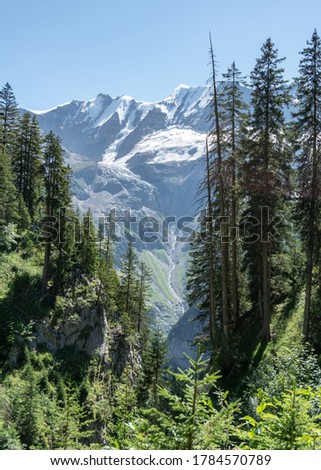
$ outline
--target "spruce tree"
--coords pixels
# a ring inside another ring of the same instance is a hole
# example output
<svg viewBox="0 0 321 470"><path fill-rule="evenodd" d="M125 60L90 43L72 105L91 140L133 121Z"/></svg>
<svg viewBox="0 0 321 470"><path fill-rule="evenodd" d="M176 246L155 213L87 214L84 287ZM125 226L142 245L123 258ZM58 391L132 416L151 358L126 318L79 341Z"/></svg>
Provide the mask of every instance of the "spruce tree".
<svg viewBox="0 0 321 470"><path fill-rule="evenodd" d="M88 277L93 277L96 273L97 269L98 257L97 232L93 220L92 212L89 208L85 213L82 219L82 230L81 237L82 239L79 245L79 254L80 268L84 275Z"/></svg>
<svg viewBox="0 0 321 470"><path fill-rule="evenodd" d="M7 82L0 92L0 127L2 127L1 138L0 144L3 145L6 152L10 159L14 151L14 145L16 136L18 119L19 115L17 104L12 88Z"/></svg>
<svg viewBox="0 0 321 470"><path fill-rule="evenodd" d="M41 140L39 126L36 117L31 117L30 113L25 113L20 119L16 140L14 146L14 153L12 158L12 162L17 188L21 194L32 219L34 219L39 209L42 186L42 167Z"/></svg>
<svg viewBox="0 0 321 470"><path fill-rule="evenodd" d="M227 216L228 218L226 191L226 165L223 152L222 142L221 106L217 83L217 75L215 59L212 43L211 34L210 37L210 57L211 68L212 108L211 123L209 135L210 147L210 153L212 157L212 161L210 169L210 180L211 184L213 201L212 202L213 216L219 220L220 230L219 250L220 264L220 287L221 297L220 302L222 314L222 327L224 339L224 345L227 349L230 331L230 308L228 286L229 288L229 258L228 231Z"/></svg>
<svg viewBox="0 0 321 470"><path fill-rule="evenodd" d="M142 381L140 389L141 394L144 401L150 398L155 405L158 401L159 389L164 383L164 375L168 352L168 346L167 341L161 331L159 325L154 331L152 331L143 351L142 358Z"/></svg>
<svg viewBox="0 0 321 470"><path fill-rule="evenodd" d="M222 106L223 140L223 148L225 156L227 160L227 176L226 180L227 188L227 196L228 213L231 236L231 264L230 268L231 272L231 315L233 322L235 328L239 321L240 311L239 300L240 294L239 290L240 274L240 249L238 237L238 220L240 213L241 206L239 184L240 156L240 150L244 125L247 117L248 109L244 102L243 97L242 86L246 85L245 79L241 74L234 62L228 69L227 73L223 74L224 81L221 88Z"/></svg>
<svg viewBox="0 0 321 470"><path fill-rule="evenodd" d="M1 180L0 189L0 251L10 248L11 244L8 238L8 229L12 228L16 225L20 218L18 196L14 183L14 179L11 166L9 162L3 144L0 147L0 182Z"/></svg>
<svg viewBox="0 0 321 470"><path fill-rule="evenodd" d="M121 310L121 313L124 324L132 328L134 327L137 313L137 270L138 260L133 247L132 242L128 242L127 250L122 259L122 263L119 286L118 303Z"/></svg>
<svg viewBox="0 0 321 470"><path fill-rule="evenodd" d="M13 147L15 137L17 118L18 114L16 101L10 85L7 83L0 92L0 250L11 248L11 241L12 237L10 234L14 229L14 225L20 220L18 195L14 183L14 176L12 172L11 164Z"/></svg>
<svg viewBox="0 0 321 470"><path fill-rule="evenodd" d="M300 62L299 76L296 80L297 92L297 110L294 115L295 121L297 156L297 187L298 201L296 211L299 229L305 253L305 298L303 334L306 341L309 337L310 317L312 305L312 297L313 287L317 281L314 275L314 269L320 255L321 241L319 236L321 215L321 149L320 145L321 125L321 39L315 30L311 39L301 54L302 58Z"/></svg>
<svg viewBox="0 0 321 470"><path fill-rule="evenodd" d="M101 284L99 298L104 294L104 304L107 312L112 315L117 311L117 302L118 278L114 261L114 249L112 239L110 226L112 222L112 215L110 214L108 218L108 222L103 224L99 231L99 260L98 273Z"/></svg>
<svg viewBox="0 0 321 470"><path fill-rule="evenodd" d="M52 266L52 251L54 247L59 247L60 240L64 240L64 232L66 225L66 213L65 209L70 207L71 202L70 191L70 168L64 165L63 156L63 151L59 137L50 132L45 138L44 157L44 166L43 164L45 194L44 198L45 216L43 220L44 224L43 230L45 251L44 256L44 261L42 287L43 294L47 292L48 283Z"/></svg>
<svg viewBox="0 0 321 470"><path fill-rule="evenodd" d="M151 277L151 272L145 263L140 262L138 266L137 275L137 309L135 325L138 333L141 335L141 341L146 335L146 331L148 327L148 317L147 317L149 306L148 302L149 298L149 294Z"/></svg>
<svg viewBox="0 0 321 470"><path fill-rule="evenodd" d="M195 237L191 242L189 254L189 262L187 272L187 281L186 285L187 295L187 300L190 307L195 306L199 312L198 317L204 325L204 333L210 338L210 347L214 350L217 345L217 329L216 310L215 287L214 255L213 238L213 218L209 216L210 211L208 209L200 214L199 219L199 226L195 233Z"/></svg>
<svg viewBox="0 0 321 470"><path fill-rule="evenodd" d="M289 90L286 82L283 77L284 70L280 65L284 59L278 57L278 52L271 40L267 39L261 49L261 56L257 60L255 67L251 75L251 83L252 91L251 104L253 109L250 119L247 138L244 145L243 186L244 196L247 202L247 207L243 215L257 221L257 226L261 228L253 235L257 238L244 244L246 252L245 261L248 267L250 276L251 296L253 304L258 309L262 324L261 336L266 341L270 340L270 328L271 308L270 304L272 267L271 260L274 253L282 249L283 245L277 237L281 228L280 220L274 219L274 215L283 216L290 190L289 183L290 168L289 163L289 156L286 138L286 129L283 109L289 102Z"/></svg>

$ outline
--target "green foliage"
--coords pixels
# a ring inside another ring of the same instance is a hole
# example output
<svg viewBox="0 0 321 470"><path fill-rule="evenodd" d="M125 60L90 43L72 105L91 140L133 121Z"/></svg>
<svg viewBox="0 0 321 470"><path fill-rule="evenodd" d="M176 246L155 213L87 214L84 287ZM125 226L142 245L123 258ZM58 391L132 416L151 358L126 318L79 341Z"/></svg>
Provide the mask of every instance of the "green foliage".
<svg viewBox="0 0 321 470"><path fill-rule="evenodd" d="M30 327L33 331L33 322L44 317L47 311L42 305L39 297L41 276L40 278L40 267L38 259L27 260L22 258L20 254L5 254L0 257L0 357L0 361L5 361L8 359L10 348L14 347L15 351L14 357L17 359L23 354L24 348L28 341L26 332Z"/></svg>
<svg viewBox="0 0 321 470"><path fill-rule="evenodd" d="M78 391L72 386L59 381L58 386L53 382L54 374L54 364L53 359L49 354L39 355L31 354L26 351L26 362L22 369L8 376L3 382L1 398L2 408L5 412L2 417L2 427L0 427L0 436L2 448L11 448L18 449L22 447L29 449L77 449L82 447L82 441L86 440L93 432L87 427L90 423L79 399Z"/></svg>
<svg viewBox="0 0 321 470"><path fill-rule="evenodd" d="M308 346L291 341L291 344L284 345L277 349L272 348L261 363L250 373L247 379L247 391L244 397L248 397L248 410L252 410L257 406L256 389L262 389L268 397L279 396L287 390L291 388L294 381L299 388L310 387L315 390L321 385L321 373L317 358Z"/></svg>
<svg viewBox="0 0 321 470"><path fill-rule="evenodd" d="M239 435L244 441L241 447L251 449L277 449L281 450L316 449L321 449L320 403L320 391L313 392L311 388L297 388L295 383L292 388L287 390L278 396L270 396L260 392L260 403L256 409L256 417L248 416L242 418L246 421L245 429L239 431Z"/></svg>
<svg viewBox="0 0 321 470"><path fill-rule="evenodd" d="M25 113L19 120L19 122L12 161L12 165L16 184L18 190L21 195L31 217L34 221L39 212L39 207L42 190L42 171L41 140L39 126L35 116L32 118L30 113Z"/></svg>
<svg viewBox="0 0 321 470"><path fill-rule="evenodd" d="M128 242L127 252L123 255L120 276L117 293L117 300L120 317L125 330L130 331L137 332L140 337L141 345L146 339L148 323L149 297L150 288L149 288L151 273L146 264L142 262L138 262L137 256L131 242Z"/></svg>
<svg viewBox="0 0 321 470"><path fill-rule="evenodd" d="M159 387L163 385L164 379L165 366L167 362L168 348L167 342L159 327L154 331L152 332L142 351L142 375L140 387L140 391L141 399L150 406L158 404L159 396Z"/></svg>
<svg viewBox="0 0 321 470"><path fill-rule="evenodd" d="M150 434L156 432L157 437L167 449L205 449L226 448L230 445L233 432L233 421L238 408L238 403L227 403L227 394L220 391L216 386L220 375L206 373L208 362L203 359L199 351L195 360L189 358L190 368L185 371L181 370L173 375L181 393L172 393L169 389L161 388L159 392L165 403L163 407L166 411L156 413L150 433L146 430L148 443L151 439L153 443L157 444ZM169 440L166 445L166 435ZM215 429L215 433L211 432Z"/></svg>
<svg viewBox="0 0 321 470"><path fill-rule="evenodd" d="M81 234L81 239L78 250L78 261L80 269L85 276L91 277L95 275L97 271L98 252L97 241L97 235L95 227L92 220L92 214L89 208L84 215L82 219Z"/></svg>
<svg viewBox="0 0 321 470"><path fill-rule="evenodd" d="M7 155L4 151L4 147L0 145L0 178L1 182L0 189L0 251L8 251L17 243L15 243L17 236L12 235L16 228L16 224L19 220L18 205L18 195L17 195L13 180L13 176L10 164Z"/></svg>
<svg viewBox="0 0 321 470"><path fill-rule="evenodd" d="M303 249L305 260L305 300L303 332L306 341L310 336L311 317L318 314L318 309L313 308L317 305L314 289L319 287L320 265L320 246L321 190L321 154L320 150L321 114L320 100L321 96L321 40L315 29L310 41L302 52L299 70L299 76L296 80L297 90L297 108L294 114L294 128L297 172L296 177L298 200L295 208L297 225L303 244ZM320 342L313 338L316 345Z"/></svg>
<svg viewBox="0 0 321 470"><path fill-rule="evenodd" d="M19 114L18 107L12 88L8 82L4 86L0 92L0 130L1 128L0 137L0 147L3 146L5 153L9 156L10 160L14 152L15 140L17 133L18 118Z"/></svg>
<svg viewBox="0 0 321 470"><path fill-rule="evenodd" d="M114 251L110 237L108 236L104 245L104 247L102 241L101 241L98 272L98 276L101 282L100 297L103 296L103 304L106 309L109 313L110 317L112 318L117 310L117 295L119 284L119 282L114 263Z"/></svg>
<svg viewBox="0 0 321 470"><path fill-rule="evenodd" d="M270 296L274 298L273 306L279 303L278 292L283 293L274 277L276 269L272 262L283 256L283 278L285 283L288 276L286 265L292 261L286 249L286 244L280 240L289 240L289 234L288 225L284 222L289 220L288 197L291 190L290 181L290 150L286 130L284 115L284 107L290 102L289 89L287 83L283 77L284 70L280 67L283 59L278 58L278 52L270 38L263 45L261 57L257 59L256 65L251 75L253 112L250 117L248 134L245 138L243 149L245 161L243 168L242 190L247 202L243 216L258 227L250 232L255 242L245 244L245 251L244 264L248 270L250 291L253 306L262 318L262 334L266 341L270 341L269 320L271 313ZM270 212L264 214L264 207Z"/></svg>
<svg viewBox="0 0 321 470"><path fill-rule="evenodd" d="M113 395L113 390L112 375L110 371L107 372L103 370L101 359L98 357L93 359L88 371L88 377L86 377L88 392L86 397L85 406L89 413L90 418L94 424L95 434L94 433L95 443L104 444L109 441L113 426L112 422L114 409L112 397Z"/></svg>
<svg viewBox="0 0 321 470"><path fill-rule="evenodd" d="M50 277L60 278L59 267L70 264L71 258L69 251L70 241L67 236L69 233L67 230L67 218L71 204L70 183L71 169L64 165L63 156L63 151L60 139L51 132L45 138L44 146L43 161L44 203L45 216L42 221L43 225L42 233L45 252L43 275L43 284L42 288L43 294L46 294ZM59 292L61 285L54 289L54 295ZM58 270L55 269L53 260L57 262ZM53 257L53 250L57 251Z"/></svg>

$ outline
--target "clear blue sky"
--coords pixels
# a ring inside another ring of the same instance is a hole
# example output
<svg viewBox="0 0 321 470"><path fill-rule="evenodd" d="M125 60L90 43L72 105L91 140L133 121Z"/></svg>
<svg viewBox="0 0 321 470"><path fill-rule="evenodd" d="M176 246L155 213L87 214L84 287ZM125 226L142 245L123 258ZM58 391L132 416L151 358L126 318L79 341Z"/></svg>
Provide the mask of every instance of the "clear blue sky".
<svg viewBox="0 0 321 470"><path fill-rule="evenodd" d="M89 99L101 92L116 96L123 94L131 95L138 100L154 101L166 97L178 84L203 85L208 77L208 30L212 31L214 46L221 73L234 59L245 74L249 74L264 40L270 35L281 55L287 57L285 64L288 79L296 74L299 58L298 51L302 49L316 27L321 35L321 0L1 0L0 19L0 35L1 87L7 80L13 87L19 104L30 109L46 109L73 99Z"/></svg>

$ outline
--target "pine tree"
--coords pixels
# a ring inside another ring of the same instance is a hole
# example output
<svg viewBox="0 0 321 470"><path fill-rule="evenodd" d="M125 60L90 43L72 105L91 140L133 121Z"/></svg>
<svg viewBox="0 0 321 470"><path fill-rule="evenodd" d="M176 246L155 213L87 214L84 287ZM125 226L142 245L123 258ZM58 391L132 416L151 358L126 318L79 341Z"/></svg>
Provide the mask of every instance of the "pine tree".
<svg viewBox="0 0 321 470"><path fill-rule="evenodd" d="M308 449L312 450L320 448L320 430L319 415L314 412L314 404L320 400L319 392L315 392L309 387L303 388L298 388L294 382L292 389L288 389L278 396L266 396L262 390L260 390L260 402L256 409L256 420L251 416L247 416L243 419L248 423L248 429L245 433L242 429L238 433L248 444L248 448L253 449L266 449L291 450Z"/></svg>
<svg viewBox="0 0 321 470"><path fill-rule="evenodd" d="M38 377L29 359L22 372L20 380L14 385L16 385L13 396L11 400L12 414L12 419L18 432L22 444L29 449L37 445L41 445L42 439L41 430L42 416L40 392Z"/></svg>
<svg viewBox="0 0 321 470"><path fill-rule="evenodd" d="M18 119L19 115L17 104L12 88L7 82L0 92L0 127L2 128L0 144L4 146L4 149L8 157L11 158L13 154L14 150L14 145L16 136Z"/></svg>
<svg viewBox="0 0 321 470"><path fill-rule="evenodd" d="M317 31L314 31L311 40L307 42L307 46L302 52L302 58L300 62L299 76L296 80L297 92L297 111L294 115L295 121L298 172L297 173L297 185L298 201L296 213L299 222L298 226L303 244L306 259L305 274L305 299L303 333L305 340L309 339L309 334L312 294L312 290L316 280L313 273L321 248L321 241L319 236L321 215L321 150L320 146L321 124L321 41Z"/></svg>
<svg viewBox="0 0 321 470"><path fill-rule="evenodd" d="M165 366L167 361L168 349L167 341L158 326L155 330L152 331L143 351L142 358L142 375L141 394L145 402L148 398L151 398L154 404L157 404L159 392L159 387L163 386Z"/></svg>
<svg viewBox="0 0 321 470"><path fill-rule="evenodd" d="M64 209L69 208L71 202L70 191L70 169L64 165L63 158L63 150L61 146L60 139L51 132L45 137L44 160L44 183L45 191L44 204L45 208L44 227L44 240L45 250L43 274L42 289L44 295L47 290L51 267L52 249L55 246L59 246L60 240L64 238L64 230L66 226L65 212Z"/></svg>
<svg viewBox="0 0 321 470"><path fill-rule="evenodd" d="M210 178L212 190L212 206L214 218L218 217L220 225L220 230L221 238L219 243L220 251L219 255L221 268L220 270L221 296L222 326L224 341L224 347L228 348L228 343L230 331L230 315L229 294L228 290L229 282L229 265L228 226L226 218L228 217L227 209L226 188L226 164L223 160L222 135L220 104L217 83L217 76L214 52L213 49L211 35L210 36L210 60L212 69L211 74L212 102L212 124L210 128L209 136L211 144L210 152L213 160L210 167Z"/></svg>
<svg viewBox="0 0 321 470"><path fill-rule="evenodd" d="M137 294L136 290L137 286L137 268L138 260L131 242L128 242L127 251L122 258L122 263L119 287L118 304L120 307L123 320L125 324L130 323L132 328L135 324L135 320L137 312Z"/></svg>
<svg viewBox="0 0 321 470"><path fill-rule="evenodd" d="M253 305L258 308L262 323L262 338L268 342L270 338L270 326L271 308L270 304L271 268L271 257L275 251L282 249L282 243L278 240L273 240L275 227L279 221L273 219L272 211L282 217L290 190L289 183L289 176L290 172L283 107L289 103L289 90L286 82L283 78L283 69L279 66L283 60L278 58L278 52L274 47L271 39L267 39L261 50L261 54L251 75L252 96L251 103L253 109L249 124L249 133L244 146L243 186L244 196L247 201L247 208L243 215L254 219L260 227L260 232L253 234L258 238L245 244L246 256L245 260L248 266L250 277L251 294ZM282 225L278 224L277 234Z"/></svg>
<svg viewBox="0 0 321 470"><path fill-rule="evenodd" d="M55 259L52 267L54 268L52 273L53 289L52 288L53 295L59 294L63 294L66 288L70 287L74 288L79 278L79 268L77 271L80 262L79 251L79 246L77 242L78 230L80 225L80 221L73 209L67 205L67 206L59 209L59 233L57 242L55 245ZM70 175L67 175L69 181Z"/></svg>
<svg viewBox="0 0 321 470"><path fill-rule="evenodd" d="M216 449L229 448L233 431L233 417L239 407L237 403L226 403L226 395L217 389L217 383L220 376L216 373L211 374L207 372L208 361L204 360L199 348L195 360L187 356L191 367L187 369L172 373L179 388L180 392L176 394L162 387L159 394L167 401L167 406L163 406L161 423L166 423L170 431L172 439L167 448L176 449ZM214 392L216 396L215 403L213 401ZM172 411L168 417L168 410Z"/></svg>
<svg viewBox="0 0 321 470"><path fill-rule="evenodd" d="M242 86L245 86L245 80L233 61L226 74L223 74L224 80L221 91L222 103L223 143L224 152L227 159L227 193L228 215L231 228L233 230L231 238L231 296L232 316L234 327L236 327L239 321L240 312L239 299L240 294L239 289L240 267L240 250L238 236L238 220L240 212L239 170L240 164L240 151L242 136L242 130L246 121L248 109L243 100Z"/></svg>
<svg viewBox="0 0 321 470"><path fill-rule="evenodd" d="M204 325L204 332L209 336L211 349L213 350L217 347L217 327L216 312L215 289L214 254L213 239L213 218L208 216L211 211L207 210L205 214L204 210L199 217L199 228L196 230L194 239L191 242L189 253L189 261L187 273L187 282L186 286L187 294L187 300L190 307L195 306L199 312L198 317Z"/></svg>
<svg viewBox="0 0 321 470"><path fill-rule="evenodd" d="M82 239L79 245L79 255L80 268L85 276L89 277L93 277L97 271L98 255L97 236L97 232L93 220L92 212L89 208L85 213L82 220L82 230L81 237Z"/></svg>
<svg viewBox="0 0 321 470"><path fill-rule="evenodd" d="M110 225L112 222L112 214L109 214L107 225L105 223L100 227L99 234L99 277L101 284L99 299L104 295L104 303L106 311L112 316L117 310L116 300L117 302L116 296L118 289L118 278L115 267L114 260L114 250L111 233Z"/></svg>
<svg viewBox="0 0 321 470"><path fill-rule="evenodd" d="M14 178L12 173L12 169L4 149L3 144L0 148L0 182L1 180L0 189L0 251L11 247L10 236L8 239L8 229L10 232L10 226L13 231L20 218L18 196L14 183Z"/></svg>
<svg viewBox="0 0 321 470"><path fill-rule="evenodd" d="M56 409L56 413L53 432L54 442L54 447L57 449L61 449L65 450L70 449L77 449L81 448L81 440L88 438L92 435L93 431L89 430L87 426L91 424L91 421L87 419L87 413L84 408L80 403L78 390L74 388L71 384L65 385L65 393L64 400L60 403L60 407Z"/></svg>
<svg viewBox="0 0 321 470"><path fill-rule="evenodd" d="M38 210L40 201L42 181L42 169L41 140L39 126L36 117L31 117L30 113L25 113L20 119L14 149L14 153L12 158L12 162L17 188L21 194L32 219L34 219Z"/></svg>
<svg viewBox="0 0 321 470"><path fill-rule="evenodd" d="M15 242L12 235L15 230L15 225L20 220L18 195L14 183L14 177L11 166L12 150L16 129L16 125L18 113L15 98L10 86L8 82L0 92L0 250L7 249L11 247Z"/></svg>
<svg viewBox="0 0 321 470"><path fill-rule="evenodd" d="M137 305L136 322L136 327L137 331L141 337L141 342L146 335L146 331L148 326L148 320L147 315L149 307L148 301L150 288L151 272L145 263L140 262L138 266L137 279Z"/></svg>

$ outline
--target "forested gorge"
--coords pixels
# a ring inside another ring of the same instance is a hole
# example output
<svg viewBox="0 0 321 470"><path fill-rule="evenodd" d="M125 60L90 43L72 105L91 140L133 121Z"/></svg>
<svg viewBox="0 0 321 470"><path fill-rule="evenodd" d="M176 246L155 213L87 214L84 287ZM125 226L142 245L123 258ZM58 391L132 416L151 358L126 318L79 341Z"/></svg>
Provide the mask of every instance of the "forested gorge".
<svg viewBox="0 0 321 470"><path fill-rule="evenodd" d="M320 409L321 405L321 314L320 310L321 242L321 41L316 30L301 53L298 76L292 85L284 79L283 61L270 38L264 44L248 81L234 63L220 78L210 37L210 84L212 108L205 148L204 173L196 198L200 210L199 223L190 247L190 260L186 278L186 295L189 305L195 308L203 330L195 339L197 354L189 359L189 369L171 370L167 341L155 319L149 291L151 273L136 253L134 244L129 242L118 267L115 261L115 244L111 235L112 214L96 228L91 210L81 214L72 204L72 171L64 162L64 152L60 139L52 132L42 135L35 116L28 112L21 115L11 86L6 82L0 94L0 449L321 449ZM244 101L244 89L251 90L250 105Z"/></svg>

